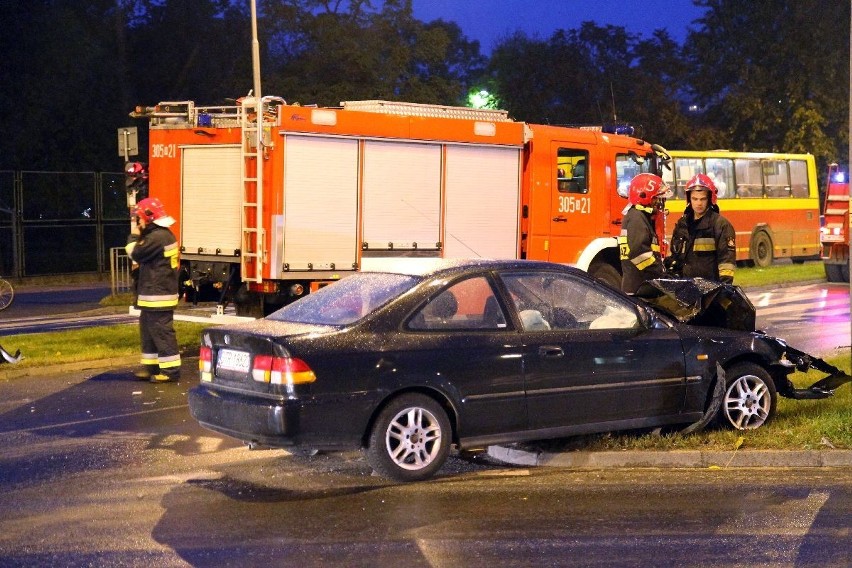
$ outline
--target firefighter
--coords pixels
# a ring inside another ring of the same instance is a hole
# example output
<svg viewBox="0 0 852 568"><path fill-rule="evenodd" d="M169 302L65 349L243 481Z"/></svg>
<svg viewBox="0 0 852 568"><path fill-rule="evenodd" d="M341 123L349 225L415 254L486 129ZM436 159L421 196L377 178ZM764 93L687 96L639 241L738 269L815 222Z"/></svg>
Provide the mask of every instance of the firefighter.
<svg viewBox="0 0 852 568"><path fill-rule="evenodd" d="M717 202L718 189L710 177L704 174L697 174L688 181L685 189L687 204L684 214L676 225L672 237L672 256L666 260L668 267L674 274L691 278L700 277L710 280L733 284L736 258L735 231L731 223L720 214Z"/></svg>
<svg viewBox="0 0 852 568"><path fill-rule="evenodd" d="M659 176L643 172L632 179L629 186L628 205L624 212L621 234L618 238L622 271L622 291L633 294L643 282L662 277L665 272L660 246L660 241L655 230L655 220L657 215L664 215L665 199L672 196L668 186Z"/></svg>
<svg viewBox="0 0 852 568"><path fill-rule="evenodd" d="M132 261L139 265L136 283L135 305L140 311L141 362L142 368L134 373L137 378L154 382L175 382L179 380L181 361L173 321L174 311L178 302L178 269L179 261L177 240L169 228L175 221L166 211L158 198L145 198L137 203L133 209L135 227L125 248Z"/></svg>

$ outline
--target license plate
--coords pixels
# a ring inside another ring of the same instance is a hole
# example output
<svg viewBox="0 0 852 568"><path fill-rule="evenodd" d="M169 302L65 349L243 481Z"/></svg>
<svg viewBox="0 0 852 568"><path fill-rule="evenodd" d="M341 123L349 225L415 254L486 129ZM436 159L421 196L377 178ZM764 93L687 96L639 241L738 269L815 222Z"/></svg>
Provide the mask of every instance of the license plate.
<svg viewBox="0 0 852 568"><path fill-rule="evenodd" d="M229 349L220 349L218 353L217 362L217 369L249 373L250 355L248 352Z"/></svg>

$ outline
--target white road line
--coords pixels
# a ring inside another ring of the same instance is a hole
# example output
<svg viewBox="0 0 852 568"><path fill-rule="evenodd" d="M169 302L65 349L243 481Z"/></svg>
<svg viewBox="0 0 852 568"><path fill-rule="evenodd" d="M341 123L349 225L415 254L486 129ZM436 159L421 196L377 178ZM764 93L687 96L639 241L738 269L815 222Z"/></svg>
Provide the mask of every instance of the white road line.
<svg viewBox="0 0 852 568"><path fill-rule="evenodd" d="M815 491L800 499L779 499L774 495L762 501L761 498L745 500L740 514L724 524L714 532L718 535L779 535L805 537L809 533L818 513L829 498L829 493L824 491Z"/></svg>

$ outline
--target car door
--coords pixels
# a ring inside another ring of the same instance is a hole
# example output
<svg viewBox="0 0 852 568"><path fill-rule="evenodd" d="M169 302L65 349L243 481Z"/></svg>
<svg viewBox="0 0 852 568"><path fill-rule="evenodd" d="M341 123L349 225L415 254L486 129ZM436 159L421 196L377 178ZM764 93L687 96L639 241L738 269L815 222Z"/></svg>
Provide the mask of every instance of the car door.
<svg viewBox="0 0 852 568"><path fill-rule="evenodd" d="M454 282L434 293L412 316L405 325L407 351L398 355L401 372L420 374L423 382L449 394L455 404L460 437L482 439L505 432L524 430L527 424L521 347L517 333L497 298L489 277L480 275Z"/></svg>
<svg viewBox="0 0 852 568"><path fill-rule="evenodd" d="M680 413L685 395L685 370L680 336L669 326L650 326L645 324L636 305L623 295L590 280L560 272L529 271L500 274L520 320L528 411L531 430L641 419Z"/></svg>

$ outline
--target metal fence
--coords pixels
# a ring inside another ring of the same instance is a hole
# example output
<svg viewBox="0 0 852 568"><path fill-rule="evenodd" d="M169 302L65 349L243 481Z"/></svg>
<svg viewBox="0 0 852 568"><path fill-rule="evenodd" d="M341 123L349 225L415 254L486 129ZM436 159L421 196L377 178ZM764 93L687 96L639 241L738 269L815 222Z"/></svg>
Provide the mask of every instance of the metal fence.
<svg viewBox="0 0 852 568"><path fill-rule="evenodd" d="M126 253L124 247L114 247L110 249L110 263L111 285L112 295L120 293L132 291L132 280L131 275L132 261Z"/></svg>
<svg viewBox="0 0 852 568"><path fill-rule="evenodd" d="M104 273L113 267L111 249L124 246L129 230L129 217L123 172L78 172L0 171L0 275L15 278L42 275L84 273Z"/></svg>

